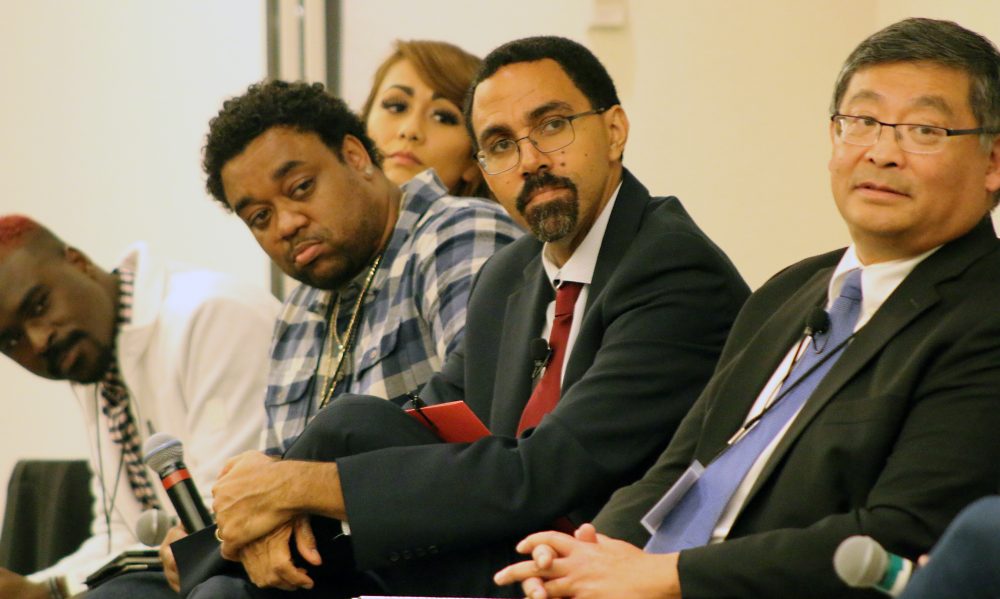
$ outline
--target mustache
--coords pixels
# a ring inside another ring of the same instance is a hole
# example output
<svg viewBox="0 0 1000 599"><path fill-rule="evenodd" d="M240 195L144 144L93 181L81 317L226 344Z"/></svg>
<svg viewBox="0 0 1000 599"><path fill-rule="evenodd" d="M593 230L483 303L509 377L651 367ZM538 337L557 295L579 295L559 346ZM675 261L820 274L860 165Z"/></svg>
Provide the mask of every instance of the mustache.
<svg viewBox="0 0 1000 599"><path fill-rule="evenodd" d="M70 333L63 339L55 343L46 349L42 355L46 362L49 372L60 375L64 374L60 370L61 364L65 355L73 346L86 337L84 332L78 330Z"/></svg>
<svg viewBox="0 0 1000 599"><path fill-rule="evenodd" d="M548 171L543 171L540 173L535 173L526 178L524 185L516 200L516 208L518 212L523 213L531 197L537 190L545 188L556 189L562 188L571 190L575 193L577 189L573 181L567 178L557 176Z"/></svg>

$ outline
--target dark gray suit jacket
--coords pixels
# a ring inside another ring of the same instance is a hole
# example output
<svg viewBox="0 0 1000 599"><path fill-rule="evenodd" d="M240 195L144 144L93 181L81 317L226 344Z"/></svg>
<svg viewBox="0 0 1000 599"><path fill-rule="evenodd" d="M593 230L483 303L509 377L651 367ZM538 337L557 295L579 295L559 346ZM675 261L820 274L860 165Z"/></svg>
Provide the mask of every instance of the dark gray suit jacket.
<svg viewBox="0 0 1000 599"><path fill-rule="evenodd" d="M684 599L704 597L776 598L880 596L846 589L832 569L832 556L840 541L853 534L871 535L891 551L914 559L928 549L959 510L976 498L996 491L1000 476L1000 247L988 220L947 245L918 265L859 332L805 406L767 463L724 543L683 551L678 565ZM696 457L706 464L740 426L757 395L793 343L801 337L806 316L814 306L825 304L830 277L843 250L801 261L774 277L750 298L733 327L717 372L655 466L638 482L617 492L594 522L600 531L642 546L649 537L638 521Z"/></svg>
<svg viewBox="0 0 1000 599"><path fill-rule="evenodd" d="M565 367L562 400L531 434L515 439L516 424L532 390L529 342L541 334L545 307L554 295L541 266L541 242L526 236L497 253L482 269L471 293L463 344L420 392L428 403L464 399L495 435L470 444L439 444L383 449L337 459L358 567L368 569L389 566L401 560L504 541L551 526L555 518L568 514L577 521L591 518L615 488L638 478L660 453L712 373L733 320L749 291L726 256L699 230L675 198L651 198L645 188L626 171L600 251L578 338Z"/></svg>

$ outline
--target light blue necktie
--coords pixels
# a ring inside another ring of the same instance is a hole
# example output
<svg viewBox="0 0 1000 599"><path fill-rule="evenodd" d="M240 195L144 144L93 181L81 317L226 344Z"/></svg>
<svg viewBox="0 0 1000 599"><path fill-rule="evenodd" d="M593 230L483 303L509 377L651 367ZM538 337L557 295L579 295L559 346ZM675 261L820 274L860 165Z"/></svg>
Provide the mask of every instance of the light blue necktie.
<svg viewBox="0 0 1000 599"><path fill-rule="evenodd" d="M847 340L851 337L860 312L861 297L861 269L855 269L848 273L840 293L829 311L829 327L827 332L814 335L813 341L793 367L782 388L782 394L763 415L754 427L707 466L701 476L667 515L645 547L648 553L670 553L707 544L724 509L751 467L776 436L799 410L837 360Z"/></svg>

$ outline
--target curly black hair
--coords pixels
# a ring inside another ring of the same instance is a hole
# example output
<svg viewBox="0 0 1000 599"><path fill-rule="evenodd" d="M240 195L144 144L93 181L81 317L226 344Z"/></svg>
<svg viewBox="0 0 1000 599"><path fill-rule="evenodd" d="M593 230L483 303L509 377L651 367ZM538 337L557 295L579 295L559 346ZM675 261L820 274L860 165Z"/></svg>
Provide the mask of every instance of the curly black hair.
<svg viewBox="0 0 1000 599"><path fill-rule="evenodd" d="M351 135L360 141L375 164L381 166L381 158L372 140L367 136L363 122L347 106L342 100L326 92L321 83L287 82L277 80L252 84L243 95L225 101L218 115L211 120L204 150L202 167L207 176L206 186L209 193L229 210L221 179L221 171L227 162L241 153L256 138L271 128L278 126L290 127L299 131L316 133L330 150L342 159L341 149L345 135Z"/></svg>

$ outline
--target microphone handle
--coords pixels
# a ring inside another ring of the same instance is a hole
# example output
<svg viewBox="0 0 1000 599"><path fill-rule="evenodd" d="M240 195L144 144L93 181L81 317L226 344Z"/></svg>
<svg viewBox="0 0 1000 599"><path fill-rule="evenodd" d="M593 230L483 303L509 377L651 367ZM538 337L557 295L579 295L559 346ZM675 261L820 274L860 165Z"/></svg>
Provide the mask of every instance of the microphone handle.
<svg viewBox="0 0 1000 599"><path fill-rule="evenodd" d="M897 597L902 594L910 579L915 572L916 568L915 564L911 561L895 554L886 551L887 561L886 571L883 578L873 587L892 597Z"/></svg>
<svg viewBox="0 0 1000 599"><path fill-rule="evenodd" d="M185 530L190 534L212 525L214 521L211 514L205 506L186 466L183 462L176 462L164 468L159 474L164 488Z"/></svg>
<svg viewBox="0 0 1000 599"><path fill-rule="evenodd" d="M186 479L175 484L167 489L167 493L183 526L188 533L196 532L213 524L212 516L205 506L201 498L190 479Z"/></svg>

